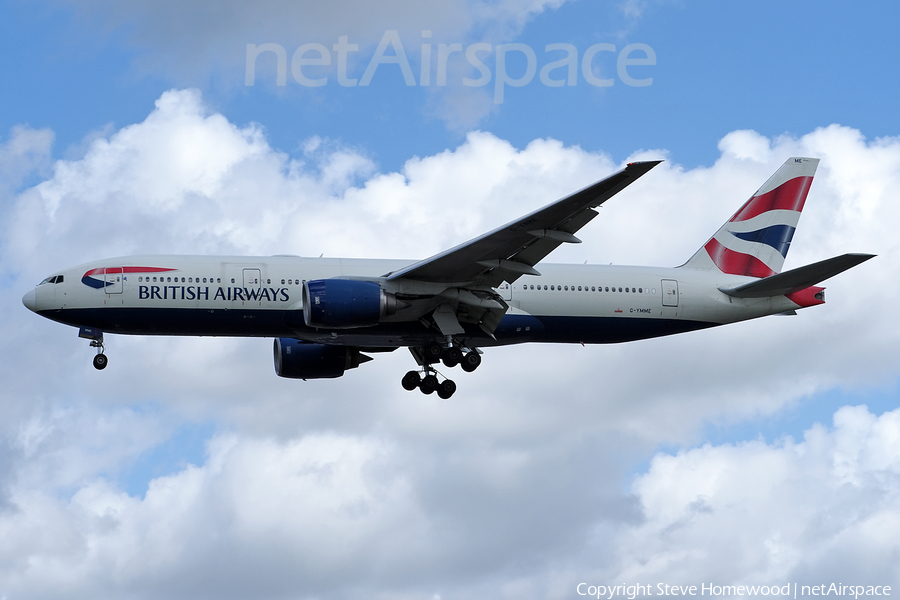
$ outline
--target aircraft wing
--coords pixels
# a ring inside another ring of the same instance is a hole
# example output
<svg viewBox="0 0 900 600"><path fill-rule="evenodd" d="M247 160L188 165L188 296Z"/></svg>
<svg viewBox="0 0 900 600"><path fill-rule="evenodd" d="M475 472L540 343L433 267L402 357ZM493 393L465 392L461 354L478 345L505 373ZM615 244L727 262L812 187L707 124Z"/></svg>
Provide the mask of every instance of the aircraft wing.
<svg viewBox="0 0 900 600"><path fill-rule="evenodd" d="M504 281L511 283L524 274L540 274L533 267L562 243L580 243L574 234L598 214L594 209L635 181L662 161L629 162L626 168L600 181L514 221L453 248L386 275L390 280L402 278L420 281L497 286Z"/></svg>

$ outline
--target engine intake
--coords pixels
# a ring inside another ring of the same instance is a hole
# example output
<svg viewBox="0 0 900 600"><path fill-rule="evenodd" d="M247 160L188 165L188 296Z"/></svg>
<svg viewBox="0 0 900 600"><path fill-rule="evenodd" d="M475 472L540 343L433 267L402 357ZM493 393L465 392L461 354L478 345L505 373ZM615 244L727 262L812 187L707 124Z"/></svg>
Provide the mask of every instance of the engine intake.
<svg viewBox="0 0 900 600"><path fill-rule="evenodd" d="M383 318L393 314L406 304L397 300L396 296L381 289L380 284L373 282L341 279L309 280L303 286L303 304L304 322L308 327L335 329L343 329L374 326Z"/></svg>
<svg viewBox="0 0 900 600"><path fill-rule="evenodd" d="M290 338L277 338L274 343L274 361L276 374L281 377L299 379L335 378L342 376L346 370L358 367L361 363L369 361L371 357L361 354L357 348L309 343Z"/></svg>

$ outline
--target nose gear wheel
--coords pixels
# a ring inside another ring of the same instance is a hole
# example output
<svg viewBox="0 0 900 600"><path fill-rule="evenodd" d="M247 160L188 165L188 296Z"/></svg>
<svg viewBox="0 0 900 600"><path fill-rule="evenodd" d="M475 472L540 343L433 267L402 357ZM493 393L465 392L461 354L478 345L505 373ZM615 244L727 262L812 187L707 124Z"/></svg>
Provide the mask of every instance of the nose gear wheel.
<svg viewBox="0 0 900 600"><path fill-rule="evenodd" d="M102 370L106 368L108 364L108 359L104 353L104 346L102 338L90 340L90 346L97 348L97 352L92 362L95 369Z"/></svg>

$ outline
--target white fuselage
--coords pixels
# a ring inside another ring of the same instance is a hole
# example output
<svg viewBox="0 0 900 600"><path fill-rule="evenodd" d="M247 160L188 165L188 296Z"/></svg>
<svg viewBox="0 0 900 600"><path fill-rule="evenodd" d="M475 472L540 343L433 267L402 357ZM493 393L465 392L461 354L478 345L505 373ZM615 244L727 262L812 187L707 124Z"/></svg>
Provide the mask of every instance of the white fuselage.
<svg viewBox="0 0 900 600"><path fill-rule="evenodd" d="M223 257L158 255L113 258L68 269L40 284L23 299L29 308L51 319L74 326L98 328L108 333L155 335L185 335L283 337L359 346L411 346L435 336L415 318L416 304L389 317L376 326L329 331L305 326L301 290L305 281L343 277L380 281L389 291L415 292L417 284L383 280L384 275L408 265L413 261L292 257ZM492 337L472 326L461 337L477 347L530 341L605 343L655 337L795 310L800 307L785 296L753 299L731 297L718 290L754 280L711 270L621 266L538 264L539 276L526 275L495 290L510 308ZM439 294L432 282L424 293Z"/></svg>

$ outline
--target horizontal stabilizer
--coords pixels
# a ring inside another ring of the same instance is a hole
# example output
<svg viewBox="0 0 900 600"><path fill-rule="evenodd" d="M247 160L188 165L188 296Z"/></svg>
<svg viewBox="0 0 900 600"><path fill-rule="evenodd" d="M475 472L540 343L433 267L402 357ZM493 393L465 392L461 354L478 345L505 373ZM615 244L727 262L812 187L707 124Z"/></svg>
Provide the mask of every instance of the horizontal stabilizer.
<svg viewBox="0 0 900 600"><path fill-rule="evenodd" d="M807 288L836 275L876 256L869 254L850 253L828 259L768 277L733 288L719 288L720 291L730 296L740 298L760 298L790 294Z"/></svg>

